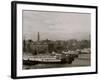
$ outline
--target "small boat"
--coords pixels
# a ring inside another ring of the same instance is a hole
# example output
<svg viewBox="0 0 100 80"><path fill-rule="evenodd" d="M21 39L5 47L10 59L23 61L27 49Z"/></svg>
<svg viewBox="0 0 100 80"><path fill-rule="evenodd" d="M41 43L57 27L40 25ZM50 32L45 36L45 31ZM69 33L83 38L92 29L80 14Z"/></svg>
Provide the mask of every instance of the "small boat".
<svg viewBox="0 0 100 80"><path fill-rule="evenodd" d="M73 58L73 59L78 57L79 53L78 51L73 51L63 52L65 51L61 52L65 54L68 55L66 54L71 55L69 56Z"/></svg>

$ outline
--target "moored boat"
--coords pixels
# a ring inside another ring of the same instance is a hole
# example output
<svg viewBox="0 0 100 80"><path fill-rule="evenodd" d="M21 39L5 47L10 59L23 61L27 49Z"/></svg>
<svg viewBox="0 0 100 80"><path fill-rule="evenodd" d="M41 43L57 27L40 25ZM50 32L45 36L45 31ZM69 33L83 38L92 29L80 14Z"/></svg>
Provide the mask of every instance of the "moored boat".
<svg viewBox="0 0 100 80"><path fill-rule="evenodd" d="M47 63L45 64L49 63L47 64L52 63L68 63L68 64L72 63L72 60L69 55L61 54L55 53L57 54L40 54L32 56L29 57L28 55L28 57L25 61L24 57L23 60L24 62L22 63L27 64L31 64L34 65L32 64L43 63Z"/></svg>

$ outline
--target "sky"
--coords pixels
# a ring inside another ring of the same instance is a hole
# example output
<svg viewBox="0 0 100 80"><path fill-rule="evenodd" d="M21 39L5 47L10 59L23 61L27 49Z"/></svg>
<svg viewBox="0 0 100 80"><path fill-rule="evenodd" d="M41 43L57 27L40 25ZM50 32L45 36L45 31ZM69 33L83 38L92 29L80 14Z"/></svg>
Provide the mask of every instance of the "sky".
<svg viewBox="0 0 100 80"><path fill-rule="evenodd" d="M91 27L91 15L87 13L80 13L64 12L59 12L43 11L32 11L24 10L22 16L23 22L22 20L23 30L23 38L26 39L33 39L31 40L36 41L37 39L37 35L39 31L40 36L40 40L46 40L44 39L55 40L64 40L75 39L80 40L85 39L89 39Z"/></svg>

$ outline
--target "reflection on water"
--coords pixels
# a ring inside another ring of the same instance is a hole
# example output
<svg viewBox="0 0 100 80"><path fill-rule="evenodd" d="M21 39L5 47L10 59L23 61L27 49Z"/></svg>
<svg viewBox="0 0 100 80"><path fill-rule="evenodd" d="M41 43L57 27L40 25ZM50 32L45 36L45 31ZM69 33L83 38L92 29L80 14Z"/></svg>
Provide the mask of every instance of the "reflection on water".
<svg viewBox="0 0 100 80"><path fill-rule="evenodd" d="M53 68L66 67L75 67L86 66L90 66L91 64L90 54L80 54L78 58L75 59L72 63L73 64L66 64L68 63L64 64L42 64L28 65L23 65L23 69L35 69L48 68Z"/></svg>

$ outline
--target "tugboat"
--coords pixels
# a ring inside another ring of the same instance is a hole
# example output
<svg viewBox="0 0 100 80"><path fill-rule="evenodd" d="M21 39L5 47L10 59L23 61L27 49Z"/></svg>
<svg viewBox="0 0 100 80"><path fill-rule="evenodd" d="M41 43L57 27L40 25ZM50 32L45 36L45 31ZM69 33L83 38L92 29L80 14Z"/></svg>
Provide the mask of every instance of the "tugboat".
<svg viewBox="0 0 100 80"><path fill-rule="evenodd" d="M64 52L63 50L62 54L63 53L70 56L71 59L74 60L74 58L78 58L79 54L79 52L77 51L72 51Z"/></svg>

